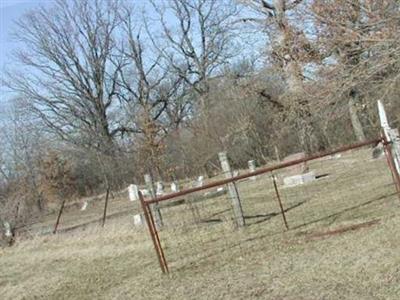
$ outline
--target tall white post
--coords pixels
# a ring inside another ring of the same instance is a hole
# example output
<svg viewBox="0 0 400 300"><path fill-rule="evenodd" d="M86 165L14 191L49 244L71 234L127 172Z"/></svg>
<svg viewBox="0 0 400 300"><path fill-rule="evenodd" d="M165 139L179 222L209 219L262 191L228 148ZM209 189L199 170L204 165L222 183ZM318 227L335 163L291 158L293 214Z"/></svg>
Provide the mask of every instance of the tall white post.
<svg viewBox="0 0 400 300"><path fill-rule="evenodd" d="M243 212L239 195L236 185L233 183L228 183L228 188L231 200L233 205L234 213L238 226L241 227L245 225L245 220L243 214ZM226 152L220 152L219 154L219 158L223 172L224 172L226 178L230 178L232 177L232 173Z"/></svg>
<svg viewBox="0 0 400 300"><path fill-rule="evenodd" d="M392 155L395 163L396 169L399 175L400 175L400 138L398 129L392 129L389 124L385 110L383 105L381 101L379 99L378 101L378 107L380 122L387 140L392 143L391 147L392 151Z"/></svg>
<svg viewBox="0 0 400 300"><path fill-rule="evenodd" d="M255 172L256 170L256 165L255 160L249 160L248 163L249 171L251 172ZM255 180L258 178L255 176L250 177L251 180Z"/></svg>
<svg viewBox="0 0 400 300"><path fill-rule="evenodd" d="M128 192L129 200L132 201L137 201L139 200L139 196L138 192L139 192L138 186L134 184L130 184L128 187Z"/></svg>

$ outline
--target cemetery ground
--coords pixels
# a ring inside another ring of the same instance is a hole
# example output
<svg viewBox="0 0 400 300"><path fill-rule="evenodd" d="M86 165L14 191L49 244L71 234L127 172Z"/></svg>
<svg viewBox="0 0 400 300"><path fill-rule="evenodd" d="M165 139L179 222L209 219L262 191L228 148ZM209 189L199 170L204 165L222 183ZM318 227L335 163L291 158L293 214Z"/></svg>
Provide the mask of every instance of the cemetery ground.
<svg viewBox="0 0 400 300"><path fill-rule="evenodd" d="M147 227L133 227L133 214L140 212L138 203L128 201L127 195L121 194L110 200L109 218L104 228L100 228L98 220L101 216L103 201L93 201L84 212L73 206L68 208L62 217L60 230L86 223L89 225L54 235L38 235L52 230L56 215L51 215L29 228L30 237L18 241L14 246L0 250L0 294L2 299L253 299L400 299L400 205L385 158L371 159L371 149L363 149L327 159L314 161L308 165L320 178L314 182L294 187L279 187L290 230L285 230L269 174L238 183L247 226L236 230L226 195L194 203L198 212L198 222L193 225L193 210L184 205L162 208L166 226L159 233L171 272L165 276L161 274Z"/></svg>

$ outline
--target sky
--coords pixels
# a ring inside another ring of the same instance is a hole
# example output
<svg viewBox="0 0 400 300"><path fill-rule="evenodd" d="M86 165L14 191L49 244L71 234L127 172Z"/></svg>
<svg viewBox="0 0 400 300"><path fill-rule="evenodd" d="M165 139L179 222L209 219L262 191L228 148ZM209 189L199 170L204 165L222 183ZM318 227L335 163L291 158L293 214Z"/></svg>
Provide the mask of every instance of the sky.
<svg viewBox="0 0 400 300"><path fill-rule="evenodd" d="M28 11L43 6L51 5L54 0L0 0L0 76L3 77L5 68L13 68L13 63L12 54L20 45L12 37L12 32L15 25L14 23ZM0 81L0 122L4 122L7 118L7 107L12 95L2 86ZM145 0L129 0L135 3L146 3Z"/></svg>
<svg viewBox="0 0 400 300"><path fill-rule="evenodd" d="M38 8L42 6L50 5L55 0L0 0L0 76L3 77L5 68L12 67L13 62L12 55L13 51L18 48L18 44L12 37L12 32L14 27L14 23L27 12L32 9ZM6 112L4 112L10 97L10 94L0 85L0 122L4 119ZM145 0L131 0L138 3Z"/></svg>
<svg viewBox="0 0 400 300"><path fill-rule="evenodd" d="M25 13L31 9L37 8L42 5L49 5L53 0L0 0L0 73L3 78L3 71L5 67L12 66L13 61L11 55L14 50L18 47L18 43L13 40L11 34L14 26L14 22L20 18ZM6 118L7 112L7 102L10 97L8 92L0 86L0 121L4 121Z"/></svg>
<svg viewBox="0 0 400 300"><path fill-rule="evenodd" d="M44 4L44 5L48 4L52 2L52 0L0 0L0 65L2 69L7 65L12 63L10 56L12 52L18 45L15 41L12 40L11 33L14 26L14 22L20 18L23 14L31 9L36 8Z"/></svg>

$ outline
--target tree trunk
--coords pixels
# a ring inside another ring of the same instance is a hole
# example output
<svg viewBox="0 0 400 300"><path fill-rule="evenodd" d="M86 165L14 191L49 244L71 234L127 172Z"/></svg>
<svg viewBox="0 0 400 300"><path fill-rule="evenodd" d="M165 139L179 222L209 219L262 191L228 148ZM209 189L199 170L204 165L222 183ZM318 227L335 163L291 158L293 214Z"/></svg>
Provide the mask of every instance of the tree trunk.
<svg viewBox="0 0 400 300"><path fill-rule="evenodd" d="M352 125L354 133L357 139L357 141L365 141L366 139L364 131L360 120L357 114L357 109L355 105L355 99L357 99L357 96L350 96L350 98L348 104L349 111Z"/></svg>

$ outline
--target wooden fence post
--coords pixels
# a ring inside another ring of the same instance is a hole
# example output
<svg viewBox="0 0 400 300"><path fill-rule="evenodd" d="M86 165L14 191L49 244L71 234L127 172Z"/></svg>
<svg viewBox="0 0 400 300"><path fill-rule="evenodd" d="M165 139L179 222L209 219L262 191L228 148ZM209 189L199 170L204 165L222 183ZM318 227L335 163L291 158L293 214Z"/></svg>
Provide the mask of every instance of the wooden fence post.
<svg viewBox="0 0 400 300"><path fill-rule="evenodd" d="M234 213L238 227L246 226L245 225L245 221L241 204L241 202L236 184L233 182L228 184L228 188L230 196L233 206ZM230 178L232 177L232 173L226 152L220 152L219 154L219 158L223 172L224 172L226 178Z"/></svg>

